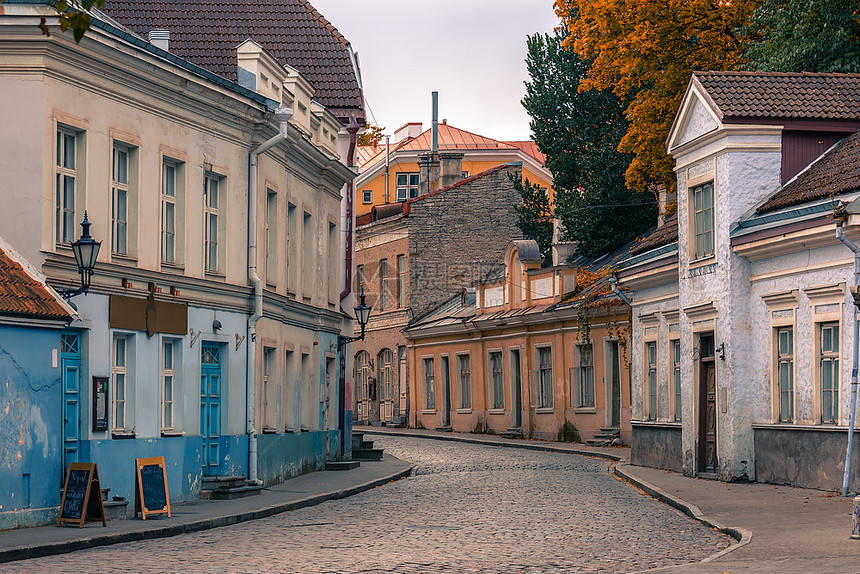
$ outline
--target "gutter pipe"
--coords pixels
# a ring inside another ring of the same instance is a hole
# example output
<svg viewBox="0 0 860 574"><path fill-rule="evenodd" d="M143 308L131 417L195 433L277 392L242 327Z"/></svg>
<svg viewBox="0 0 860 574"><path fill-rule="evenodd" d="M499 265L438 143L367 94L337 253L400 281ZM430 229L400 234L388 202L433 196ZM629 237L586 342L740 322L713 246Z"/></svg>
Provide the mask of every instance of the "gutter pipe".
<svg viewBox="0 0 860 574"><path fill-rule="evenodd" d="M287 140L288 122L293 114L293 109L280 107L275 112L279 122L279 133L249 153L248 222L248 278L254 289L253 312L249 318L247 328L246 365L246 426L249 439L248 464L249 471L248 481L259 484L257 468L257 432L255 428L255 389L256 324L263 314L263 283L257 272L257 195L258 161L260 155L280 142Z"/></svg>
<svg viewBox="0 0 860 574"><path fill-rule="evenodd" d="M849 496L850 475L852 466L853 445L858 379L858 356L860 356L860 325L856 317L857 309L855 308L855 316L853 323L853 363L851 377L851 389L849 409L848 440L843 480L842 495ZM855 293L860 285L860 247L844 236L843 231L843 221L837 221L836 237L854 253ZM855 307L857 303L855 298Z"/></svg>
<svg viewBox="0 0 860 574"><path fill-rule="evenodd" d="M611 275L609 279L610 288L612 293L619 297L625 304L632 308L632 301L622 292L618 289L617 284L617 278L615 275Z"/></svg>

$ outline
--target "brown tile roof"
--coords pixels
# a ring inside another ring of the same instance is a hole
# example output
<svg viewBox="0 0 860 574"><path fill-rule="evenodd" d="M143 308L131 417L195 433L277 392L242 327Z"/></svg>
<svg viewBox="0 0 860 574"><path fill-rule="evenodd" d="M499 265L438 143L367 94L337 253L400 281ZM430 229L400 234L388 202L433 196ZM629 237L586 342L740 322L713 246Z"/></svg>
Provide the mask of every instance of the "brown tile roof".
<svg viewBox="0 0 860 574"><path fill-rule="evenodd" d="M665 220L664 224L654 229L649 233L635 240L629 255L635 255L649 251L658 247L672 243L678 240L678 224L677 213L668 216Z"/></svg>
<svg viewBox="0 0 860 574"><path fill-rule="evenodd" d="M448 124L438 124L438 147L439 151L497 150L520 150L545 165L545 157L538 149L536 143L529 141L504 142L463 130ZM432 130L428 129L416 137L404 139L396 144L390 144L390 154L399 151L430 151L432 146ZM357 160L360 170L364 171L385 158L385 146L383 142L379 145L358 147Z"/></svg>
<svg viewBox="0 0 860 574"><path fill-rule="evenodd" d="M700 83L724 117L758 117L824 119L860 119L860 74L790 73L762 72L699 71L694 73L694 80Z"/></svg>
<svg viewBox="0 0 860 574"><path fill-rule="evenodd" d="M860 188L860 132L856 132L835 145L806 169L787 183L757 209L757 213L764 213L807 202L843 194Z"/></svg>
<svg viewBox="0 0 860 574"><path fill-rule="evenodd" d="M7 315L32 318L54 319L69 320L71 317L55 297L41 282L33 277L14 259L0 247L0 315Z"/></svg>
<svg viewBox="0 0 860 574"><path fill-rule="evenodd" d="M306 0L154 0L150 2L135 0L111 0L105 4L104 12L145 39L151 29L166 29L170 31L170 52L181 58L235 82L238 74L236 47L249 38L261 45L281 63L294 67L307 77L316 90L314 99L329 108L363 108L363 101L347 48L348 41Z"/></svg>

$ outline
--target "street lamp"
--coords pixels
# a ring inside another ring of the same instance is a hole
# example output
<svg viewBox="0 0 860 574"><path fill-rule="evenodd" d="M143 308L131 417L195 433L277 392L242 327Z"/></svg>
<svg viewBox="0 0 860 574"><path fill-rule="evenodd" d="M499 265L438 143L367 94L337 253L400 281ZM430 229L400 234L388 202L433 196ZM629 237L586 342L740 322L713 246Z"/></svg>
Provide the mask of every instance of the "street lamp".
<svg viewBox="0 0 860 574"><path fill-rule="evenodd" d="M81 288L74 290L69 290L59 291L60 295L67 300L77 295L87 293L90 285L91 279L102 241L96 241L90 236L89 229L91 224L88 220L86 210L83 221L81 222L82 230L82 234L80 238L71 244L77 268L81 278Z"/></svg>
<svg viewBox="0 0 860 574"><path fill-rule="evenodd" d="M339 399L338 404L339 428L341 432L340 457L343 461L345 450L345 349L347 344L365 339L365 329L369 319L371 307L366 304L364 291L362 290L360 294L360 301L358 305L354 307L355 318L359 325L362 333L357 337L338 335L337 342L339 358Z"/></svg>

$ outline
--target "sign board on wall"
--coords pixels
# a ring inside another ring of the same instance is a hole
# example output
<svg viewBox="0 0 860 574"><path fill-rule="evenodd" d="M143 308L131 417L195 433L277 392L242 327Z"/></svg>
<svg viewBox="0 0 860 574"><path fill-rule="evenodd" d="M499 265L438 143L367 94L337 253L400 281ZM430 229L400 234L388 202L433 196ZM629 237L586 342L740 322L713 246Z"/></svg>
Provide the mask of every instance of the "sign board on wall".
<svg viewBox="0 0 860 574"><path fill-rule="evenodd" d="M164 333L180 335L184 335L188 332L187 305L154 300L152 295L146 299L142 299L110 294L109 323L111 328L123 329L147 332L151 336L156 333Z"/></svg>

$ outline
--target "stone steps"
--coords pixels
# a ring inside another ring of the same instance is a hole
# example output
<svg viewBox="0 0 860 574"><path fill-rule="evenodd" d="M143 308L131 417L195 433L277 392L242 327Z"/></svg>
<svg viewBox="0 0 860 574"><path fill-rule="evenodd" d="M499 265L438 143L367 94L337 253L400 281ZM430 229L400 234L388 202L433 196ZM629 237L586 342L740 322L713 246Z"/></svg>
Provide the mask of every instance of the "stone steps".
<svg viewBox="0 0 860 574"><path fill-rule="evenodd" d="M601 432L597 433L590 439L586 440L586 444L589 446L603 447L607 446L620 445L620 429L616 427L604 427L600 429Z"/></svg>
<svg viewBox="0 0 860 574"><path fill-rule="evenodd" d="M375 461L382 460L383 450L381 449L373 448L374 441L370 440L364 440L364 433L357 432L353 432L352 439L353 443L352 456L353 460L370 461Z"/></svg>
<svg viewBox="0 0 860 574"><path fill-rule="evenodd" d="M521 427L513 427L499 433L499 436L510 439L519 439L524 438L524 434Z"/></svg>
<svg viewBox="0 0 860 574"><path fill-rule="evenodd" d="M259 494L262 489L262 485L254 484L246 480L244 476L207 476L202 478L202 485L200 493L200 499L210 499L223 500L234 499Z"/></svg>

